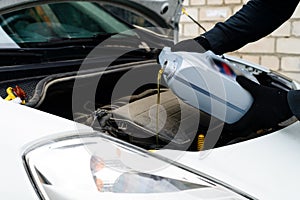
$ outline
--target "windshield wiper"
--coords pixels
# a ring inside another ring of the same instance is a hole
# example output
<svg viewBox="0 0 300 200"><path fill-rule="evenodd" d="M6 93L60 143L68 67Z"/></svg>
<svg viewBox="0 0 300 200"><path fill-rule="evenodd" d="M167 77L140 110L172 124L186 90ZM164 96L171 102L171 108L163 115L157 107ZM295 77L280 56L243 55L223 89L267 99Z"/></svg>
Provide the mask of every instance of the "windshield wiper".
<svg viewBox="0 0 300 200"><path fill-rule="evenodd" d="M134 34L119 33L98 33L94 35L94 38L98 38L107 37L107 38L109 37L116 36L127 37L140 38L137 34L133 33Z"/></svg>
<svg viewBox="0 0 300 200"><path fill-rule="evenodd" d="M47 40L39 42L33 42L28 44L31 46L40 48L41 47L58 47L64 45L70 45L74 46L83 45L89 45L93 46L97 45L101 42L113 36L119 35L122 37L138 39L140 38L135 34L129 35L130 34L118 33L99 33L92 35L89 37L52 37L47 39Z"/></svg>
<svg viewBox="0 0 300 200"><path fill-rule="evenodd" d="M24 46L33 48L52 47L71 46L76 46L89 45L93 46L97 45L104 40L110 37L110 36L103 37L101 38L97 38L93 36L91 37L56 37L50 38L44 41L36 42L29 42L23 45L22 44L19 46Z"/></svg>
<svg viewBox="0 0 300 200"><path fill-rule="evenodd" d="M90 40L104 40L113 36L117 36L126 37L132 37L139 38L136 34L132 34L118 33L111 33L101 32L93 35L80 37L74 37L70 36L66 37L53 37L48 39L47 42L54 42L67 41Z"/></svg>

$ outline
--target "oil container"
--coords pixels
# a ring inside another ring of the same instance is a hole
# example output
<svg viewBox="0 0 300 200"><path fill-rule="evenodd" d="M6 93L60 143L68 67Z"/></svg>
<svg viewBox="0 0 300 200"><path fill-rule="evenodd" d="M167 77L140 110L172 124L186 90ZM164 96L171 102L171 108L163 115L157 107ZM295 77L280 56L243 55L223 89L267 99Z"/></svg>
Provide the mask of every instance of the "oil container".
<svg viewBox="0 0 300 200"><path fill-rule="evenodd" d="M163 76L169 88L181 99L186 103L219 119L229 124L235 123L244 116L251 106L253 102L253 99L249 92L240 86L236 80L236 75L242 75L253 81L258 82L252 74L245 70L240 68L210 51L203 53L179 52L172 52L169 47L165 47L159 55L159 61L164 71Z"/></svg>

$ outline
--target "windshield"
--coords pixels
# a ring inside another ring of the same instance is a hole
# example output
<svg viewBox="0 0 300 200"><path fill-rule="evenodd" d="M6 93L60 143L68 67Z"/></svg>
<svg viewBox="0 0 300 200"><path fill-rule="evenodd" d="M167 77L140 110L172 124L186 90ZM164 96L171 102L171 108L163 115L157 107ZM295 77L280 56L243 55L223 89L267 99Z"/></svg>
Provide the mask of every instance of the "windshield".
<svg viewBox="0 0 300 200"><path fill-rule="evenodd" d="M0 16L1 22L1 26L11 39L21 46L22 46L34 43L40 43L64 39L92 38L98 36L107 36L112 35L126 31L130 29L130 27L105 11L98 3L76 1L74 2L69 2L45 4L40 5L4 14Z"/></svg>

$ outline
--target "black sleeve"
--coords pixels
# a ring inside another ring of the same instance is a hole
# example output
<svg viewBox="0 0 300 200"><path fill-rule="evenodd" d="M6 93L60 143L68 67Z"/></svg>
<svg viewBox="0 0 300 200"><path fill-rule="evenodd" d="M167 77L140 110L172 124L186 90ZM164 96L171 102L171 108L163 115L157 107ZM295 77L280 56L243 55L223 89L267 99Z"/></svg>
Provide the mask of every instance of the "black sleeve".
<svg viewBox="0 0 300 200"><path fill-rule="evenodd" d="M269 34L290 18L297 6L299 2L299 0L251 0L243 6L241 10L240 10L226 21L223 23L217 23L213 29L204 34L211 46L211 50L217 54L222 54L227 52L236 50L247 44L247 43L255 41Z"/></svg>
<svg viewBox="0 0 300 200"><path fill-rule="evenodd" d="M289 106L293 114L300 120L300 90L293 90L288 92L288 96L287 97Z"/></svg>

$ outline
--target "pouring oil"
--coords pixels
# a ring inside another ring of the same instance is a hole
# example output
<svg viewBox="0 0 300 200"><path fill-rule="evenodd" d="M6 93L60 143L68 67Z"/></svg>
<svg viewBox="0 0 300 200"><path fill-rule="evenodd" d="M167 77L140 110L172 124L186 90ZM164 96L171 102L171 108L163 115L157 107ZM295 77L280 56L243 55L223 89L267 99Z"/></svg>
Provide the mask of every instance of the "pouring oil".
<svg viewBox="0 0 300 200"><path fill-rule="evenodd" d="M160 69L157 76L157 100L156 105L157 103L156 107L157 105L156 114L156 144L158 148L159 140L159 113L160 107L159 109L160 105L160 88L161 78L164 71L163 69Z"/></svg>

